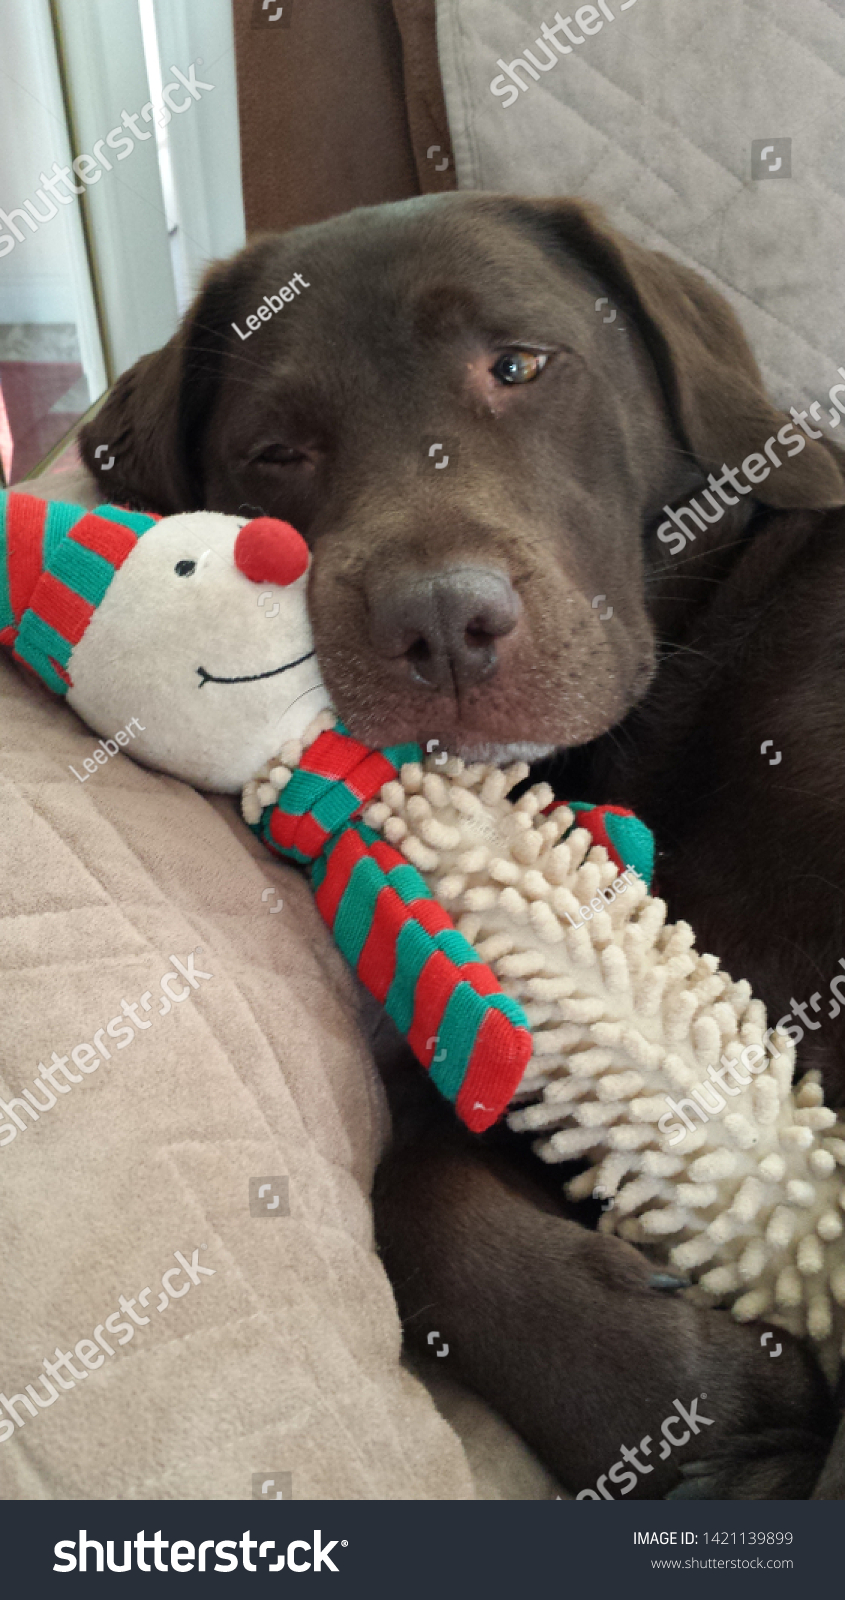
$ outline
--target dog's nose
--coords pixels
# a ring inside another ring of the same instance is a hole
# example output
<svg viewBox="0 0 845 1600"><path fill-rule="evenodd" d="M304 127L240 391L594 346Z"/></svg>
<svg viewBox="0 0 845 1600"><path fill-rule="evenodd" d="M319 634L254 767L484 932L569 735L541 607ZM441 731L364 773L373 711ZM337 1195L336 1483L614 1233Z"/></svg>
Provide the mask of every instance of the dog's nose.
<svg viewBox="0 0 845 1600"><path fill-rule="evenodd" d="M467 566L403 576L379 586L369 597L369 624L372 644L378 653L389 658L405 657L412 679L424 687L458 693L492 676L498 667L496 642L514 629L521 613L521 602L506 573L498 568Z"/></svg>

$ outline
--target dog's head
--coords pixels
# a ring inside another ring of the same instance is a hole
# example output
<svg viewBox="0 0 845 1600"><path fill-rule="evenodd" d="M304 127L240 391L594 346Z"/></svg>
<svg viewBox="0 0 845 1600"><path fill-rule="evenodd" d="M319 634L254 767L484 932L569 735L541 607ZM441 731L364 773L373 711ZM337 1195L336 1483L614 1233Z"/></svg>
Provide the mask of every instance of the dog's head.
<svg viewBox="0 0 845 1600"><path fill-rule="evenodd" d="M655 630L645 579L671 559L657 537L666 506L768 446L771 468L755 499L773 507L828 507L845 503L842 474L831 451L789 428L790 450L773 442L788 420L767 402L753 357L729 306L696 274L619 236L594 207L580 203L465 194L438 196L370 209L254 242L233 261L216 266L174 340L126 373L83 436L83 456L95 474L102 442L115 457L108 493L165 513L202 508L281 517L300 529L313 549L310 605L320 665L340 715L360 738L380 745L437 734L444 748L494 759L586 743L613 726L642 695L655 668ZM726 540L717 518L697 549Z"/></svg>

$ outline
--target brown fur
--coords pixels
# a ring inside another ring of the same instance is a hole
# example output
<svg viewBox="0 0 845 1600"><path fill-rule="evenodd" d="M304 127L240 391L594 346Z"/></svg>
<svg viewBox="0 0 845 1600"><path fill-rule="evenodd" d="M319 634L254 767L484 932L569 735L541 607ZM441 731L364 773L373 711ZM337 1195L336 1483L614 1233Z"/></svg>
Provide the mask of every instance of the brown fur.
<svg viewBox="0 0 845 1600"><path fill-rule="evenodd" d="M355 734L376 744L437 735L447 749L505 752L516 743L558 752L548 769L564 795L632 804L657 831L661 890L700 937L779 1014L827 984L845 950L845 714L839 685L845 656L845 484L837 451L810 440L682 553L672 557L656 537L665 504L680 505L725 464L738 468L789 420L769 403L740 326L723 299L693 272L620 236L589 204L461 193L375 208L254 242L234 261L216 266L172 342L125 374L82 439L86 462L96 474L99 443L116 457L108 494L164 513L200 507L281 515L298 525L314 550L309 599L320 661L338 709ZM700 1493L755 1498L810 1494L836 1423L836 1410L810 1358L788 1338L776 1364L760 1352L759 1332L654 1287L646 1261L625 1245L582 1228L494 1141L472 1141L394 1064L390 1093L413 1091L375 1192L378 1236L412 1343L436 1326L450 1342L450 1364L512 1419L574 1491L593 1484L627 1443L656 1430L673 1403L705 1390L716 1421L695 1446L708 1465L691 1483ZM821 1067L832 1104L845 1103L845 1034L828 1022L809 1034L802 1061ZM491 373L500 352L521 344L552 349L548 368L531 384L504 387ZM309 288L245 342L232 328L297 271ZM639 1481L635 1494L664 1494L691 1453L689 1446ZM829 1499L845 1493L845 1449L834 1449L818 1491ZM441 436L452 441L449 470L434 472L426 447ZM776 769L759 752L766 737L784 754ZM509 620L490 620L491 581ZM601 296L618 308L611 324L595 308Z"/></svg>

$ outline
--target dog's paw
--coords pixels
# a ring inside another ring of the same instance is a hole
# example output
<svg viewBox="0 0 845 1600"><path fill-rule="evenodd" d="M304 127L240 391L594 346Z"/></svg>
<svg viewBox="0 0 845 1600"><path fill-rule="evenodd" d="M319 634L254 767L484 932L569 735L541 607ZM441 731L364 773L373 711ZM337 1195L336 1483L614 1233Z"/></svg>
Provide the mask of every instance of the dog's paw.
<svg viewBox="0 0 845 1600"><path fill-rule="evenodd" d="M669 1500L733 1500L810 1499L824 1463L830 1442L810 1432L799 1430L771 1430L757 1435L738 1436L726 1441L708 1458L686 1463L681 1468L682 1480L665 1498Z"/></svg>

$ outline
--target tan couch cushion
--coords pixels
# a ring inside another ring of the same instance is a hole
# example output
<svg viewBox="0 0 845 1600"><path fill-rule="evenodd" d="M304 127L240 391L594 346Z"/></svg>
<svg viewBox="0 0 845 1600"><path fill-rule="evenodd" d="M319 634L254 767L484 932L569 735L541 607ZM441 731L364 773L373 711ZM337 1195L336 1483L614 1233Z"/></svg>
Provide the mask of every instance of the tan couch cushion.
<svg viewBox="0 0 845 1600"><path fill-rule="evenodd" d="M295 1497L471 1497L473 1482L460 1443L400 1361L400 1327L388 1282L373 1248L368 1193L387 1128L383 1096L357 1016L356 991L298 872L269 859L226 800L210 800L119 755L82 783L75 777L96 741L68 709L3 661L0 665L1 878L5 889L0 935L0 1095L6 1104L32 1085L41 1064L87 1043L101 1061L77 1077L36 1120L13 1106L22 1129L0 1108L3 1308L0 1324L0 1389L10 1398L30 1385L45 1400L42 1360L100 1335L115 1350L35 1416L18 1404L22 1427L0 1444L0 1497L239 1498L251 1495L253 1474L291 1474ZM250 1180L288 1178L290 1216L250 1216ZM160 980L199 946L194 966L211 977L166 980L168 1011ZM148 1319L121 1347L120 1296ZM184 1270L162 1283L163 1275L196 1252L210 1272L193 1285ZM65 1383L99 1353L92 1343L62 1371Z"/></svg>

